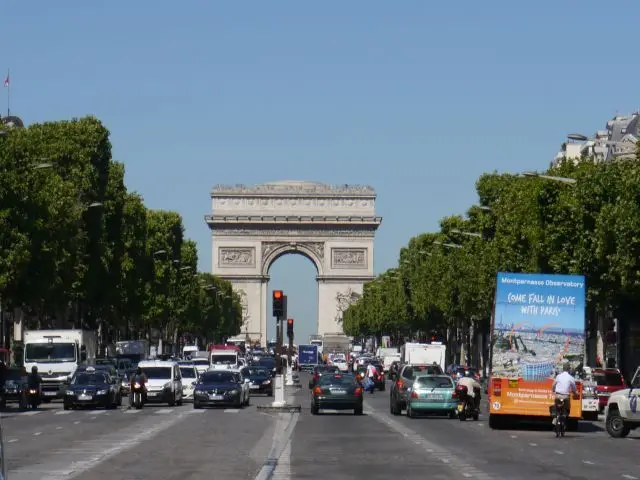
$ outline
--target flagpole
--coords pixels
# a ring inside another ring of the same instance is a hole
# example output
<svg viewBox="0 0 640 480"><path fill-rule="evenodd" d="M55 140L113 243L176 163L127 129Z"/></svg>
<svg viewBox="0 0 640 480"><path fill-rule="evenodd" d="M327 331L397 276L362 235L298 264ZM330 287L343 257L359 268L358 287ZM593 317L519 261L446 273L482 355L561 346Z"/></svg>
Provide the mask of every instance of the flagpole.
<svg viewBox="0 0 640 480"><path fill-rule="evenodd" d="M10 69L8 69L7 73L7 77L6 77L8 82L7 87L7 117L11 116L10 115L10 111L11 93L11 84L10 73Z"/></svg>

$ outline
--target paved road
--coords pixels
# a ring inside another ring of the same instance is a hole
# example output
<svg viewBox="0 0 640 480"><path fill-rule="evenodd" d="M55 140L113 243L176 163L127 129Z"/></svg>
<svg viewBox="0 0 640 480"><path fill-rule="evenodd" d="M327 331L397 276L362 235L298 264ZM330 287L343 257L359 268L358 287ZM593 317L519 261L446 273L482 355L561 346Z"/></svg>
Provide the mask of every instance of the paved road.
<svg viewBox="0 0 640 480"><path fill-rule="evenodd" d="M535 429L496 431L489 429L483 416L478 422L462 422L445 418L410 419L389 414L389 391L366 396L364 416L332 412L313 417L309 411L309 389L303 388L291 393L290 401L302 404L301 414L269 414L257 411L256 405L273 399L254 397L250 407L242 409L195 410L189 405L173 408L150 406L140 411L122 409L110 411L63 411L60 404L45 405L39 412L5 412L2 416L10 480L111 479L115 478L172 480L221 479L277 480L328 478L338 480L362 477L369 479L448 479L508 480L603 479L640 480L640 458L637 454L640 436L636 434L625 440L612 440L602 429L602 423L584 422L580 431L558 440L549 430ZM307 378L302 377L302 385L306 388Z"/></svg>

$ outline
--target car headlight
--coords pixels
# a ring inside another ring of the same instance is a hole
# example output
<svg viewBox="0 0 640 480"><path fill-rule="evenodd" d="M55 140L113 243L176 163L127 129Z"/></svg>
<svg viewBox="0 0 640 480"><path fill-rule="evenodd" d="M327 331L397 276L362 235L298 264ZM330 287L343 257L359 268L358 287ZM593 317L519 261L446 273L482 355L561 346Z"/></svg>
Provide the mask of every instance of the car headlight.
<svg viewBox="0 0 640 480"><path fill-rule="evenodd" d="M73 396L74 394L75 393L71 390L68 390L64 393L69 396Z"/></svg>
<svg viewBox="0 0 640 480"><path fill-rule="evenodd" d="M101 390L96 391L97 395L105 395L107 394L107 390L105 389Z"/></svg>
<svg viewBox="0 0 640 480"><path fill-rule="evenodd" d="M163 389L167 390L170 389L171 389L171 382L166 382L168 383L164 384Z"/></svg>
<svg viewBox="0 0 640 480"><path fill-rule="evenodd" d="M239 393L239 390L235 389L231 390L229 392L230 395L235 395Z"/></svg>
<svg viewBox="0 0 640 480"><path fill-rule="evenodd" d="M267 385L271 383L271 380L266 380L262 382L263 385Z"/></svg>

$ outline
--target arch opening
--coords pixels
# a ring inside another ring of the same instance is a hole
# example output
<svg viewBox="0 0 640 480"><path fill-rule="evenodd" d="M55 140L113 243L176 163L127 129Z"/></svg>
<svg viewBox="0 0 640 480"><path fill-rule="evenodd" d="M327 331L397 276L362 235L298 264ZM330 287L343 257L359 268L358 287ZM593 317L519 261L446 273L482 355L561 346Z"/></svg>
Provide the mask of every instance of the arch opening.
<svg viewBox="0 0 640 480"><path fill-rule="evenodd" d="M287 298L287 318L294 318L294 344L298 345L308 343L309 335L318 333L318 286L316 277L320 272L318 265L310 255L300 250L285 250L271 257L267 266L267 272L269 276L267 287L268 294L266 303L267 313L267 338L269 342L276 339L276 322L272 314L272 290L283 290ZM285 330L283 340L286 345L288 341Z"/></svg>

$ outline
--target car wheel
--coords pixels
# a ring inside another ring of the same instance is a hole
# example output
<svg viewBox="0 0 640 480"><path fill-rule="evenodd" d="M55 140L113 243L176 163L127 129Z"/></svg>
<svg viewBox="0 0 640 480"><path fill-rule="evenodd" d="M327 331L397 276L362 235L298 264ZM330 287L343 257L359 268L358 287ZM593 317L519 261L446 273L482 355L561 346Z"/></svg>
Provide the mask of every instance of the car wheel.
<svg viewBox="0 0 640 480"><path fill-rule="evenodd" d="M311 407L311 414L314 415L318 415L319 411L318 407L314 404L312 404Z"/></svg>
<svg viewBox="0 0 640 480"><path fill-rule="evenodd" d="M201 405L200 405L194 401L193 406L194 409L198 409L202 408Z"/></svg>
<svg viewBox="0 0 640 480"><path fill-rule="evenodd" d="M407 407L407 417L412 419L415 418L415 414L412 409L410 403Z"/></svg>
<svg viewBox="0 0 640 480"><path fill-rule="evenodd" d="M357 406L356 407L354 410L354 415L363 415L363 406L361 405Z"/></svg>
<svg viewBox="0 0 640 480"><path fill-rule="evenodd" d="M610 436L614 438L622 438L626 437L630 433L630 429L624 425L624 421L620 414L618 410L609 410L606 420L606 429Z"/></svg>

